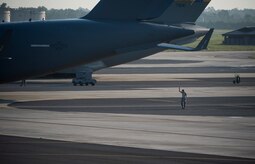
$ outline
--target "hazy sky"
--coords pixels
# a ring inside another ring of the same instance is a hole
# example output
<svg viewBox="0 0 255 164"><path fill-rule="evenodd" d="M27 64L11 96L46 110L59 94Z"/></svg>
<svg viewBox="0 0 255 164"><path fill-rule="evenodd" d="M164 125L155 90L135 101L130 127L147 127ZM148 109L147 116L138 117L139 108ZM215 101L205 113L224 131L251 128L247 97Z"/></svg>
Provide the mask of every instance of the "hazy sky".
<svg viewBox="0 0 255 164"><path fill-rule="evenodd" d="M58 8L56 9L63 8L71 8L76 9L79 7L87 8L90 9L94 7L99 0L0 0L0 4L2 4L4 2L8 4L8 6L13 7L11 8L24 7L31 7L44 6L48 8ZM241 9L246 8L251 8L255 9L255 0L212 0L209 6L211 6L217 9L228 9L237 8Z"/></svg>

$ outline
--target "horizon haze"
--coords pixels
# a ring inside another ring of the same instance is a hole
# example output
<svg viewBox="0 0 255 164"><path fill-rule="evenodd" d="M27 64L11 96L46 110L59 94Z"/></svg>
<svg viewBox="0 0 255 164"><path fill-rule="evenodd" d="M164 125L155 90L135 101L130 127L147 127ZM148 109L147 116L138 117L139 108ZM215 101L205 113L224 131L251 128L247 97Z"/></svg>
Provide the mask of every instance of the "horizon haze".
<svg viewBox="0 0 255 164"><path fill-rule="evenodd" d="M23 1L11 0L0 0L0 4L5 3L12 8L25 7L33 7L44 6L49 9L53 8L58 9L62 9L69 8L76 9L80 7L90 9L90 10L100 1L98 0L71 0L73 1L65 0L61 0L60 4L59 1L53 0L35 0L31 1L27 0ZM236 8L241 9L247 8L251 9L255 9L255 1L253 0L231 0L231 2L228 0L224 2L222 1L224 0L212 0L208 7L213 7L216 9L232 9Z"/></svg>

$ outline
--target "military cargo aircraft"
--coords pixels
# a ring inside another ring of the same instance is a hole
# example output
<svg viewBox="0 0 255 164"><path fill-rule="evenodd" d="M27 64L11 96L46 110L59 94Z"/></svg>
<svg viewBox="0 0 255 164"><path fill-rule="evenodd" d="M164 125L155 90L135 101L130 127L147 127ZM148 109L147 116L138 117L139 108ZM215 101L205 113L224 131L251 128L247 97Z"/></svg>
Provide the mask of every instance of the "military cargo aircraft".
<svg viewBox="0 0 255 164"><path fill-rule="evenodd" d="M100 62L105 64L102 68L127 62L141 58L167 49L171 49L187 51L197 51L206 49L214 29L207 29L196 26L195 22L211 0L121 0L101 0L89 14L81 18L77 19L12 23L4 23L0 24L0 83L4 83L46 75L65 69L85 64ZM185 47L178 44L188 43L205 34L204 38L196 48Z"/></svg>

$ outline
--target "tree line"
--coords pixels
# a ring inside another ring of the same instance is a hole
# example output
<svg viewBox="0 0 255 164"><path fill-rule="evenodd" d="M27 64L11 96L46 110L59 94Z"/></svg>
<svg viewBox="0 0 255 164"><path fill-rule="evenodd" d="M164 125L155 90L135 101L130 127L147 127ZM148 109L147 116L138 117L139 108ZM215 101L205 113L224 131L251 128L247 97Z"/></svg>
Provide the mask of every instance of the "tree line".
<svg viewBox="0 0 255 164"><path fill-rule="evenodd" d="M0 6L0 10L7 10L11 11L11 21L17 21L17 20L21 21L25 21L29 19L30 18L26 18L26 20L20 20L20 15L27 15L27 13L38 13L42 11L45 11L46 13L46 18L47 20L58 19L64 19L75 18L79 18L86 15L89 11L89 10L84 8L72 9L47 9L46 7L42 6L40 6L36 8L29 7L29 8L22 7L16 8L11 8L5 3L4 3Z"/></svg>
<svg viewBox="0 0 255 164"><path fill-rule="evenodd" d="M241 10L237 9L227 10L215 10L214 8L210 7L208 7L197 20L197 24L206 27L213 27L217 29L235 29L240 28L246 26L255 26L255 9L245 9ZM36 8L23 8L11 9L10 7L11 12L19 11L20 12L26 12L30 11L34 12L45 11L46 13L46 19L49 20L54 19L58 19L79 18L85 16L89 11L90 10L84 8L72 9L48 9L44 6L40 6ZM6 3L3 3L0 7L0 9L7 8L9 8ZM16 20L15 18L11 18L11 19Z"/></svg>
<svg viewBox="0 0 255 164"><path fill-rule="evenodd" d="M210 7L211 8L207 8L199 18L197 21L197 24L207 27L213 27L217 29L237 29L246 26L255 26L255 10L253 9L246 9L238 10L240 9L224 10L215 10L214 8Z"/></svg>

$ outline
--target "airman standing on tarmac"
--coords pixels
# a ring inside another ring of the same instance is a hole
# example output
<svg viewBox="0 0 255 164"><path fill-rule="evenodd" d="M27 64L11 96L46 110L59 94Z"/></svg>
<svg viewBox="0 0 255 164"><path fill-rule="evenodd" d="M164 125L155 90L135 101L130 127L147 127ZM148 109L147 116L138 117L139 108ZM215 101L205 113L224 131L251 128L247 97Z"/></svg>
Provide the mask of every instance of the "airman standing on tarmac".
<svg viewBox="0 0 255 164"><path fill-rule="evenodd" d="M181 102L182 109L185 109L187 101L187 94L184 90L184 89L181 90L179 86L179 91L182 95Z"/></svg>

